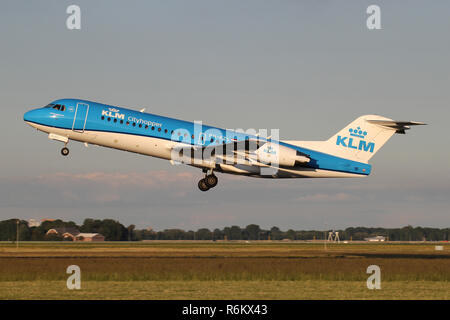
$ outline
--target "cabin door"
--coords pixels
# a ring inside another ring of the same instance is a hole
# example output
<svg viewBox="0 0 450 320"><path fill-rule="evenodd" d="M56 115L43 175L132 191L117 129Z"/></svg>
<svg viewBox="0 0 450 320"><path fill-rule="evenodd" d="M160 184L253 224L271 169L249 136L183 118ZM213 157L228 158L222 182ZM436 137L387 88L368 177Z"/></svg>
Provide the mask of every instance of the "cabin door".
<svg viewBox="0 0 450 320"><path fill-rule="evenodd" d="M84 103L77 103L75 111L73 124L72 129L73 131L84 132L88 115L89 109L89 105Z"/></svg>

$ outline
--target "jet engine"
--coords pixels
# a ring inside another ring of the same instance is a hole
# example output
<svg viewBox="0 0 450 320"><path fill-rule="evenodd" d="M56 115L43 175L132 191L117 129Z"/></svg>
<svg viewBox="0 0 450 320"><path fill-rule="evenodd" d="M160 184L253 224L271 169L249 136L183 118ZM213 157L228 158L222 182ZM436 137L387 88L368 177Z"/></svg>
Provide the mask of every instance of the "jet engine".
<svg viewBox="0 0 450 320"><path fill-rule="evenodd" d="M300 152L294 149L283 146L276 143L271 143L266 143L257 150L256 149L257 160L262 163L282 166L293 167L298 163L307 163L311 160L307 155Z"/></svg>

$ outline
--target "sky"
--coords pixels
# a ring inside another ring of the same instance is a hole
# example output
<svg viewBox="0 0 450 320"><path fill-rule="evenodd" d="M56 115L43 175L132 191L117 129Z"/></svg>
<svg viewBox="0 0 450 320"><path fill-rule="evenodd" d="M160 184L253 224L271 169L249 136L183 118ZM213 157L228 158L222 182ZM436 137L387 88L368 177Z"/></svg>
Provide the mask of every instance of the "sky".
<svg viewBox="0 0 450 320"><path fill-rule="evenodd" d="M354 226L397 227L407 226L450 227L450 153L448 133L450 90L450 1L268 1L264 0L80 1L41 1L3 0L0 5L0 133L2 137L0 176L0 220L12 218L30 219L57 218L81 223L85 218L116 219L125 225L134 224L139 228L178 228L189 230L206 227L211 229L234 225L243 226L254 223L265 229L276 225L283 230L336 229ZM199 192L197 182L203 176L199 169L186 166L173 166L167 161L110 149L69 142L70 156L60 156L61 143L52 140L23 123L23 113L60 98L80 98L149 112L225 128L279 129L281 140L326 140L361 114L377 114L398 120L423 121L429 125L414 128L405 135L396 135L371 159L372 175L363 179L313 179L267 180L219 174L219 186L207 192ZM74 3L81 8L81 30L68 30L66 8ZM381 30L368 30L366 7L377 4L381 11Z"/></svg>

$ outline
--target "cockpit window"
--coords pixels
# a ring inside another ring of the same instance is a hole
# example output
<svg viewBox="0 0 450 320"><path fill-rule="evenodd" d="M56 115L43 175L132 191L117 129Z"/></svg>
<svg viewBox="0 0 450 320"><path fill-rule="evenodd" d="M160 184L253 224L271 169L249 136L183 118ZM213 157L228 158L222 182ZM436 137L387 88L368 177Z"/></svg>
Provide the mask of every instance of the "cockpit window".
<svg viewBox="0 0 450 320"><path fill-rule="evenodd" d="M55 105L53 104L48 104L48 105L43 108L51 108Z"/></svg>
<svg viewBox="0 0 450 320"><path fill-rule="evenodd" d="M52 108L60 111L65 111L65 106L63 105L55 104L57 105L53 105Z"/></svg>

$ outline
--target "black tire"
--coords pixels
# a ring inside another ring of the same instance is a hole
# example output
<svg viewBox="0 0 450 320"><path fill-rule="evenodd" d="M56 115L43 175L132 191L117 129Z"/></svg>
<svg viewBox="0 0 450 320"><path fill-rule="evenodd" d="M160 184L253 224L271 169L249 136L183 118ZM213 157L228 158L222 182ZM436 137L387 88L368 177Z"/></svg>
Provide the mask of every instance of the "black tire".
<svg viewBox="0 0 450 320"><path fill-rule="evenodd" d="M218 182L218 178L214 175L209 175L204 178L206 179L204 179L209 188L212 188L216 186Z"/></svg>
<svg viewBox="0 0 450 320"><path fill-rule="evenodd" d="M65 147L61 149L61 153L63 156L67 156L69 153L69 149L66 147Z"/></svg>
<svg viewBox="0 0 450 320"><path fill-rule="evenodd" d="M204 192L209 190L209 187L206 182L205 179L201 179L198 183L198 186L200 190Z"/></svg>

